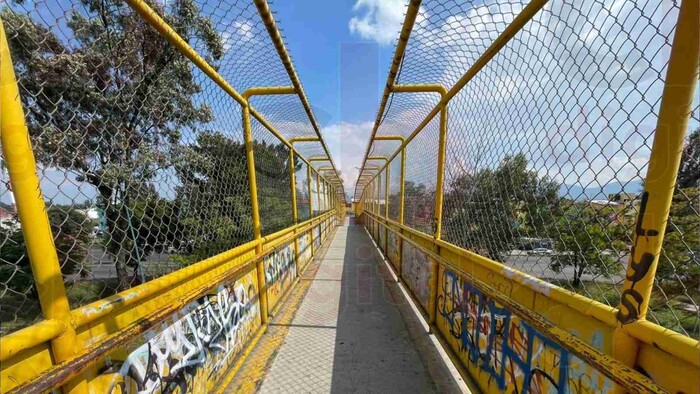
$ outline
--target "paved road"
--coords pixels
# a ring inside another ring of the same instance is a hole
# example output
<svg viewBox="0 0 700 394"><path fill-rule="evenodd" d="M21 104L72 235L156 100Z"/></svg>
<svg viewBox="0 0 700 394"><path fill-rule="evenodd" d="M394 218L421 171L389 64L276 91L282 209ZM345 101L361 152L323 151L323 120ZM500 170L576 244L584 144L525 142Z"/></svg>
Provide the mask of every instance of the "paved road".
<svg viewBox="0 0 700 394"><path fill-rule="evenodd" d="M107 253L100 245L94 245L89 248L88 257L91 267L91 278L100 280L113 279L117 278L115 265L112 256ZM166 253L152 253L142 265L147 276L160 276L168 272L171 272L179 268L179 265L168 261L170 254Z"/></svg>
<svg viewBox="0 0 700 394"><path fill-rule="evenodd" d="M565 267L561 272L555 272L550 268L551 258L545 255L510 255L506 260L506 265L512 268L536 277L547 280L555 284L560 285L573 279L574 273L573 267ZM602 275L593 275L589 273L584 273L582 277L582 281L594 281L598 283L609 283L613 284L618 283L623 280L623 275L624 269L628 259L624 256L618 260L620 269L617 273L611 274L609 279Z"/></svg>

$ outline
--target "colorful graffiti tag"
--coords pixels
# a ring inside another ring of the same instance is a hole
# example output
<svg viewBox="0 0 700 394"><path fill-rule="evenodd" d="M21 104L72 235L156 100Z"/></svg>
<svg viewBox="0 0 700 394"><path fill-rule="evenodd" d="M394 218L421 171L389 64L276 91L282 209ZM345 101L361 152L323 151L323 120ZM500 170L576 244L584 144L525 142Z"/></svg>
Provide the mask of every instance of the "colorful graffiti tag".
<svg viewBox="0 0 700 394"><path fill-rule="evenodd" d="M296 276L296 268L294 247L294 243L290 242L264 259L264 267L268 293L268 300L269 308L273 308L287 289L291 286Z"/></svg>
<svg viewBox="0 0 700 394"><path fill-rule="evenodd" d="M430 278L431 272L434 272L435 262L410 244L406 242L402 245L401 274L403 279L411 289L413 294L419 301L423 308L427 311L429 307L430 289Z"/></svg>
<svg viewBox="0 0 700 394"><path fill-rule="evenodd" d="M206 392L216 385L225 375L254 333L254 329L259 326L259 313L255 270L230 285L220 285L215 293L203 296L161 324L160 328L151 330L145 334L146 341L130 353L122 363L115 363L109 368L117 372L112 374L109 392L169 393Z"/></svg>
<svg viewBox="0 0 700 394"><path fill-rule="evenodd" d="M459 354L463 362L474 372L481 389L487 392L532 393L598 393L612 391L612 382L564 348L553 342L448 269L441 269L438 300L438 327ZM600 338L594 334L590 342L600 342Z"/></svg>
<svg viewBox="0 0 700 394"><path fill-rule="evenodd" d="M299 250L299 266L301 270L310 262L312 257L311 250L311 235L308 231L298 238Z"/></svg>

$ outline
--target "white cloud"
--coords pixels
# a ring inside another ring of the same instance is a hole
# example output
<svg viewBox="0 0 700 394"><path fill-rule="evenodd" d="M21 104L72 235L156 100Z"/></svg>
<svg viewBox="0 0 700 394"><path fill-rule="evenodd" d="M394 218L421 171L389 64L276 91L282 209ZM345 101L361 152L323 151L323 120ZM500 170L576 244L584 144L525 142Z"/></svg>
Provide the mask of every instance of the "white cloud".
<svg viewBox="0 0 700 394"><path fill-rule="evenodd" d="M342 122L324 127L323 131L323 135L332 156L338 169L340 170L346 194L349 197L353 196L355 184L360 171L356 168L362 166L362 161L373 125L373 122L354 123Z"/></svg>
<svg viewBox="0 0 700 394"><path fill-rule="evenodd" d="M349 22L349 28L351 33L359 35L362 38L372 40L380 44L390 44L396 41L398 37L404 17L406 5L404 0L357 0L352 10L359 15L353 16Z"/></svg>

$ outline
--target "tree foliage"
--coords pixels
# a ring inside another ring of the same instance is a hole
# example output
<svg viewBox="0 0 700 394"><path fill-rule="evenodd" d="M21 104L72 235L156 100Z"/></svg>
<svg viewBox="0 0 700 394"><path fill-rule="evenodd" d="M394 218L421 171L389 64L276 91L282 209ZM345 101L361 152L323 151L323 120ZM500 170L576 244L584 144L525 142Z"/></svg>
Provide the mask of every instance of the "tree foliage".
<svg viewBox="0 0 700 394"><path fill-rule="evenodd" d="M121 288L129 286L126 266L135 267L140 261L134 258L133 248L124 247L131 237L130 220L127 211L146 184L178 160L183 131L210 122L213 116L208 106L197 102L193 97L202 90L194 80L191 63L121 0L81 0L88 13L80 13L74 10L68 13L66 24L73 34L69 44L26 16L5 8L1 13L11 48L27 122L38 160L44 166L55 167L79 174L77 180L92 184L98 192L98 204L105 213L109 234L108 250L115 258ZM196 37L204 46L205 54L210 61L217 61L223 54L223 43L209 20L199 15L199 9L192 0L179 0L171 3L169 12L164 12L160 2L149 1L150 5L186 40Z"/></svg>
<svg viewBox="0 0 700 394"><path fill-rule="evenodd" d="M473 174L465 173L452 181L445 196L443 212L443 238L448 241L471 249L497 261L505 261L505 257L517 244L519 237L527 235L533 236L544 233L545 225L553 222L559 210L558 183L545 176L539 176L535 171L528 168L526 157L522 154L505 157L495 169L485 168Z"/></svg>
<svg viewBox="0 0 700 394"><path fill-rule="evenodd" d="M91 272L86 260L91 230L94 223L82 213L70 207L60 206L51 206L47 212L62 273L66 278L72 276L85 277ZM0 227L0 282L17 292L26 293L31 289L34 283L31 271L29 258L27 254L24 236L20 228L14 228Z"/></svg>
<svg viewBox="0 0 700 394"><path fill-rule="evenodd" d="M626 250L626 244L620 240L624 233L624 229L619 220L621 212L617 207L594 206L586 202L577 202L569 201L555 223L552 233L556 234L555 247L555 252L551 257L550 267L556 272L560 272L567 267L573 267L572 285L577 288L581 283L582 274L601 275L608 278L619 271L617 260L619 255L618 250Z"/></svg>

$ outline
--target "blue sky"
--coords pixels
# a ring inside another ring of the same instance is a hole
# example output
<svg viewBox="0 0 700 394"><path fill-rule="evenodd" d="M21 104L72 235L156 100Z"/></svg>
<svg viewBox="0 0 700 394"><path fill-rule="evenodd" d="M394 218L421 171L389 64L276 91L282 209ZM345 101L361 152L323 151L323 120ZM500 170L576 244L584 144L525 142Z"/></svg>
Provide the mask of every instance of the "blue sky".
<svg viewBox="0 0 700 394"><path fill-rule="evenodd" d="M355 181L367 144L396 43L404 16L405 4L404 0L340 0L322 6L317 0L297 0L293 1L278 1L272 6L283 32L287 46L316 115L321 124L332 155L343 175L347 195L352 195Z"/></svg>
<svg viewBox="0 0 700 394"><path fill-rule="evenodd" d="M525 31L494 64L510 67L509 74L494 78L494 71L482 71L451 104L447 173L459 174L480 164L478 158L486 155L494 166L505 155L525 151L537 171L564 183L586 186L604 185L614 180L626 182L639 179L646 171L651 136L656 125L655 113L661 86L658 71L664 68L668 48L657 50L663 43L655 26L661 26L663 36L669 36L675 20L675 6L659 7L650 2L642 10L623 0L590 1L596 6L580 5L574 13L562 4L551 2L536 18L536 26L547 27ZM341 169L347 194L351 195L374 121L379 100L404 15L405 0L338 0L326 3L315 0L277 0L271 6L337 167ZM493 39L520 10L521 6L489 0L453 5L445 16L429 8L422 11L412 34L410 46L425 56L406 56L402 78L410 82L453 84ZM47 198L77 194L90 195L90 186L65 181L65 173L54 171L43 175L48 179L41 184ZM393 134L403 133L417 122L398 107L382 125ZM409 167L422 169L409 180L429 184L435 179L425 168L434 167L434 155L426 154L409 163ZM535 101L524 97L536 90L539 86L548 102L536 106L543 113L536 117L519 116L509 128L493 120L532 112ZM56 4L54 12L39 7L39 11L64 19L66 11ZM206 12L217 14L218 2L203 0L210 7ZM542 42L532 51L526 51L529 42ZM699 127L696 113L689 129ZM592 29L588 21L595 21L596 28ZM0 191L0 201L8 195ZM423 144L418 137L414 146ZM71 5L76 0L62 0ZM232 49L232 59L239 53ZM537 142L551 141L547 146ZM238 26L244 37L246 30ZM621 26L625 34L617 34Z"/></svg>

